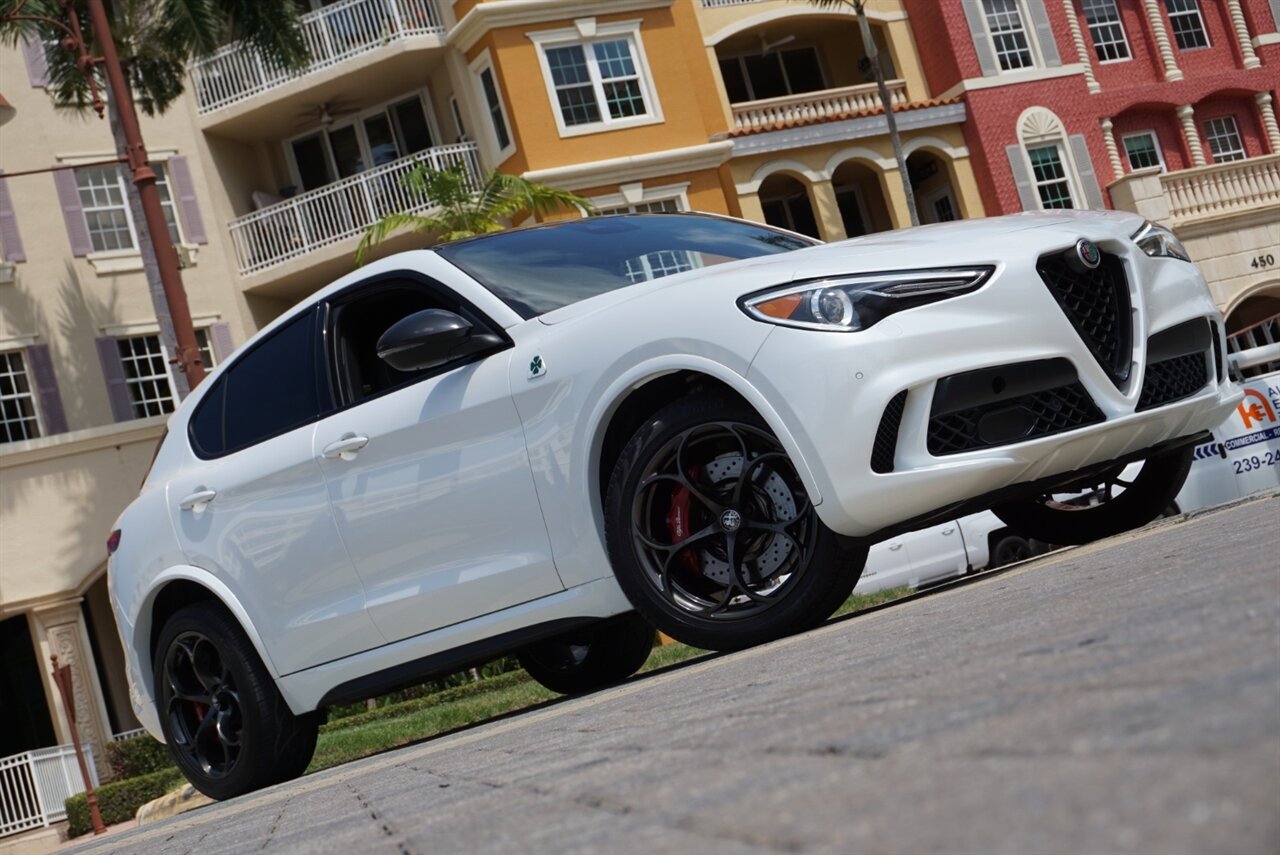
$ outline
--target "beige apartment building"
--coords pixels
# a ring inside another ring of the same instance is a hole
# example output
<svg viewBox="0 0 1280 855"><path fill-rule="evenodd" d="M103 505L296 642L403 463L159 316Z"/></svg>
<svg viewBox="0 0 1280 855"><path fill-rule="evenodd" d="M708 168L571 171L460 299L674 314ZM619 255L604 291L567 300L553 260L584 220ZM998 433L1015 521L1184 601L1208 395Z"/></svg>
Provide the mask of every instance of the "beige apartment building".
<svg viewBox="0 0 1280 855"><path fill-rule="evenodd" d="M164 117L142 119L147 146L162 175L165 208L206 362L215 364L281 311L351 269L362 230L385 213L410 204L398 181L417 162L520 174L587 195L604 211L699 210L741 215L833 240L908 225L904 189L857 23L849 14L781 0L300 0L308 9L301 23L314 60L303 73L283 74L237 43L192 66L185 96ZM0 757L68 740L61 702L47 671L51 652L73 663L81 734L97 747L135 727L105 590L105 540L113 520L136 492L166 418L185 391L156 320L119 168L89 164L115 156L111 133L97 117L53 109L41 47L26 45L0 51L0 90L17 113L0 131L0 167L11 173L59 165L74 169L0 179L0 657ZM964 130L966 101L931 91L902 0L869 0L868 11L906 150L908 175L926 223L985 214ZM388 240L378 254L423 245L430 238L411 234Z"/></svg>

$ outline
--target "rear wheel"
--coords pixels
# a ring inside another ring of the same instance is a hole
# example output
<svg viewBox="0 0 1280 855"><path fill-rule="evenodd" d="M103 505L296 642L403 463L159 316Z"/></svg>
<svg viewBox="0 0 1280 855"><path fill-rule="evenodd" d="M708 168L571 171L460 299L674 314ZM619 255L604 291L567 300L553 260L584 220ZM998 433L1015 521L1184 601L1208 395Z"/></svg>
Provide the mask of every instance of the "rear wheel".
<svg viewBox="0 0 1280 855"><path fill-rule="evenodd" d="M848 545L822 524L788 455L758 415L738 401L718 397L681 399L658 412L629 440L613 472L606 498L606 540L616 576L627 597L646 619L675 639L700 648L726 650L751 646L814 626L835 611L856 584L866 557L865 548Z"/></svg>
<svg viewBox="0 0 1280 855"><path fill-rule="evenodd" d="M1104 538L1145 525L1160 516L1172 504L1187 478L1193 458L1194 447L1189 446L1147 458L1135 474L1121 465L1100 477L1064 488L1062 493L1047 494L997 505L991 509L999 518L1022 535L1055 544L1076 545Z"/></svg>
<svg viewBox="0 0 1280 855"><path fill-rule="evenodd" d="M301 775L313 755L321 713L293 716L242 629L223 610L205 602L181 608L168 619L159 636L155 660L155 687L162 730L174 761L197 790L215 799L226 799Z"/></svg>
<svg viewBox="0 0 1280 855"><path fill-rule="evenodd" d="M577 694L591 691L623 681L640 669L648 658L655 640L655 630L636 613L628 613L536 643L518 653L517 657L522 667L538 682L549 689L562 694Z"/></svg>

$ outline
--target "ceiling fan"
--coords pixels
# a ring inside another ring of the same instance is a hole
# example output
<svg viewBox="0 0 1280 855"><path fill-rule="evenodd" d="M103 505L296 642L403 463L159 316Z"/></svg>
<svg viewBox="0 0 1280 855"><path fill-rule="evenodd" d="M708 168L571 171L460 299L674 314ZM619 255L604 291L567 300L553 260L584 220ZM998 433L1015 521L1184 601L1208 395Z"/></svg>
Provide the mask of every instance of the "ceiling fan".
<svg viewBox="0 0 1280 855"><path fill-rule="evenodd" d="M331 100L320 102L301 111L295 117L294 126L295 130L300 130L317 125L327 129L332 126L338 118L356 112L359 108L358 103L341 100Z"/></svg>
<svg viewBox="0 0 1280 855"><path fill-rule="evenodd" d="M764 33L760 33L761 47L761 55L767 55L777 48L796 40L797 36L795 34L787 35L772 42L768 41Z"/></svg>

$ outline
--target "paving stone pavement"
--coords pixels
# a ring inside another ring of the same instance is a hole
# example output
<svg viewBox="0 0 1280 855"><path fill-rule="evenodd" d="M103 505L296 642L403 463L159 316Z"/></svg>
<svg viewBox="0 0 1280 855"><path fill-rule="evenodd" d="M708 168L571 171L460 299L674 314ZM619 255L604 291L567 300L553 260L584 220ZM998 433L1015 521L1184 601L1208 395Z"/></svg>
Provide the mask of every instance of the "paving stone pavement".
<svg viewBox="0 0 1280 855"><path fill-rule="evenodd" d="M342 852L569 852L1162 853L1275 853L1280 844L1280 496L1163 523L1095 545L1067 551L753 650L709 659L325 772L137 830L92 841L78 851L147 853Z"/></svg>

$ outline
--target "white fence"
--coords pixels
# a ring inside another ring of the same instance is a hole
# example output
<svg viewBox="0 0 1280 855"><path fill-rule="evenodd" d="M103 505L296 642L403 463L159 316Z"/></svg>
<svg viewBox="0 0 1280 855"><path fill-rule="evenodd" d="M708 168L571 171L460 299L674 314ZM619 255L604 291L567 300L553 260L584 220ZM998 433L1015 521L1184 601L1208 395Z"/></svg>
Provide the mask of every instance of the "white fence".
<svg viewBox="0 0 1280 855"><path fill-rule="evenodd" d="M443 34L445 30L434 0L345 0L301 16L301 30L311 61L303 70L291 71L264 61L254 48L242 42L236 42L195 63L190 70L199 113L203 115L246 99L284 84L291 80L329 67L353 57L406 37L433 34Z"/></svg>
<svg viewBox="0 0 1280 855"><path fill-rule="evenodd" d="M883 111L877 84L871 83L731 104L736 129L740 131L767 130L799 123ZM906 104L905 82L900 80L887 81L891 102L896 108Z"/></svg>
<svg viewBox="0 0 1280 855"><path fill-rule="evenodd" d="M30 751L0 759L0 837L46 826L66 819L65 798L84 792L85 788L72 745L64 745ZM93 785L98 785L91 746L84 746L84 754Z"/></svg>
<svg viewBox="0 0 1280 855"><path fill-rule="evenodd" d="M476 143L462 143L428 149L269 206L229 222L240 274L254 273L360 234L370 225L389 213L401 211L420 213L433 207L430 200L415 198L403 184L403 179L418 163L427 162L434 170L463 165L475 181L479 181L480 171Z"/></svg>

